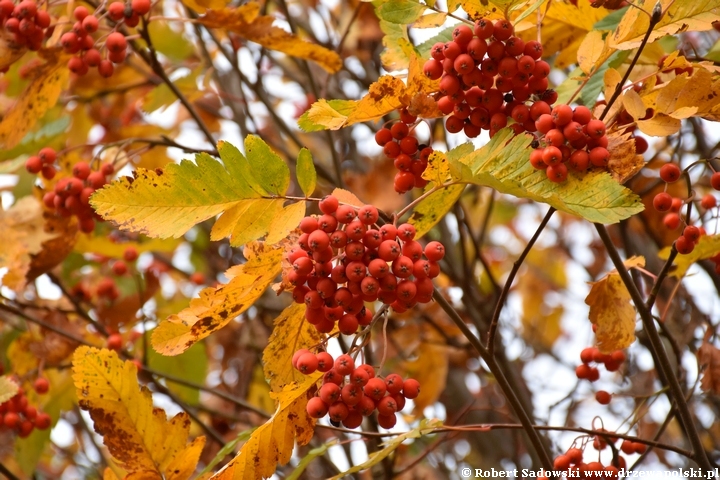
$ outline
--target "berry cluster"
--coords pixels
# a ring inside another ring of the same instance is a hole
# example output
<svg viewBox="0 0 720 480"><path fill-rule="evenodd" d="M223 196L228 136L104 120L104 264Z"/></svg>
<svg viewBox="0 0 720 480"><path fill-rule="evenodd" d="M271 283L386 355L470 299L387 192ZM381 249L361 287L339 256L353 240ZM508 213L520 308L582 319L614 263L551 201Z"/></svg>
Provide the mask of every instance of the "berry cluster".
<svg viewBox="0 0 720 480"><path fill-rule="evenodd" d="M33 0L24 0L15 5L12 0L2 0L0 3L0 20L4 29L13 34L13 42L19 46L25 46L29 49L35 51L40 50L44 37L52 35L53 28L50 28L51 18L47 11L38 9L37 3Z"/></svg>
<svg viewBox="0 0 720 480"><path fill-rule="evenodd" d="M507 125L509 117L517 122L513 127L518 134L524 131L535 132L535 126L529 115L528 101L541 100L551 105L557 100L557 94L548 88L549 64L541 59L543 49L538 41L525 42L514 35L514 27L508 20L502 19L494 23L486 19L479 19L472 30L468 25L458 25L453 31L453 40L446 43L436 43L431 50L431 58L424 64L424 74L431 79L440 79L440 97L436 103L443 114L450 114L446 121L446 130L452 134L462 131L470 138L477 137L482 130L489 130L490 136Z"/></svg>
<svg viewBox="0 0 720 480"><path fill-rule="evenodd" d="M419 303L429 303L434 290L432 279L441 273L439 263L445 252L443 245L435 240L424 247L414 239L416 232L412 225L404 224L397 227L388 223L378 228L379 212L373 205L367 205L358 209L348 205L341 205L335 196L327 196L318 203L323 215L319 217L309 216L301 221L300 228L303 233L298 240L298 246L288 253L288 260L292 266L285 279L294 286L293 295L294 302L307 304L305 317L319 332L330 333L336 324L341 333L348 335L355 333L359 325L369 325L373 315L364 307L364 302L380 301L401 313Z"/></svg>
<svg viewBox="0 0 720 480"><path fill-rule="evenodd" d="M617 460L614 465L605 466L599 461L588 462L588 463L583 462L583 449L573 447L568 449L566 453L559 455L554 459L553 466L555 470L566 472L569 478L595 478L599 477L610 478L618 478L619 471L627 467L627 463L624 457L618 455ZM638 442L631 442L624 439L622 450L625 454L640 453L646 452L646 445ZM605 436L599 435L593 439L593 445L597 450L601 450L607 447L607 441ZM617 438L610 435L609 438Z"/></svg>
<svg viewBox="0 0 720 480"><path fill-rule="evenodd" d="M17 394L10 399L0 405L0 431L4 428L16 431L21 438L29 436L35 428L42 430L49 428L51 424L51 418L47 413L41 412L34 406L29 404L28 400L22 388L20 388ZM37 393L42 394L47 393L49 384L45 378L38 378L35 384L35 389Z"/></svg>
<svg viewBox="0 0 720 480"><path fill-rule="evenodd" d="M400 120L389 128L385 127L379 130L375 135L375 140L378 145L383 147L383 151L386 156L393 159L395 167L399 170L394 179L394 187L397 193L404 193L415 187L422 188L429 182L421 177L427 166L428 160L433 151L431 147L420 144L418 140L414 135L413 130L417 117L408 113L407 109L402 109L400 113Z"/></svg>
<svg viewBox="0 0 720 480"><path fill-rule="evenodd" d="M656 194L653 200L653 205L656 210L660 212L667 212L663 219L663 224L670 230L676 230L680 226L682 219L680 215L680 211L684 203L681 198L673 197L668 193L664 191ZM686 225L681 234L675 242L675 246L679 254L690 254L694 249L701 236L706 234L704 228L691 225ZM660 168L660 176L662 180L669 184L678 180L682 174L678 165L671 163L667 163ZM703 208L708 209L714 208L717 204L716 198L711 194L707 194L702 199L700 203ZM720 172L714 172L710 179L712 187L717 190L720 190Z"/></svg>
<svg viewBox="0 0 720 480"><path fill-rule="evenodd" d="M378 410L378 424L387 430L396 424L396 413L403 409L406 399L413 399L418 396L420 389L419 381L412 379L403 380L399 374L391 374L382 379L375 376L375 371L371 365L363 364L356 367L351 355L343 354L333 360L332 356L326 352L315 354L306 349L302 349L293 354L292 365L304 374L310 374L316 371L324 372L323 383L316 396L307 403L307 413L314 418L321 418L329 414L331 423L338 427L340 423L347 428L354 429L361 425L363 418Z"/></svg>
<svg viewBox="0 0 720 480"><path fill-rule="evenodd" d="M79 76L86 75L91 67L96 67L100 75L107 78L114 73L114 64L122 63L126 59L127 40L123 34L116 31L109 34L105 40L104 47L107 52L107 58L103 58L103 54L96 46L96 39L91 35L99 30L100 26L98 17L90 13L85 6L77 6L74 11L74 17L76 21L73 26L72 30L63 34L60 41L66 53L75 54L68 62L68 69Z"/></svg>
<svg viewBox="0 0 720 480"><path fill-rule="evenodd" d="M626 359L625 353L619 349L609 354L605 354L595 347L587 347L581 351L580 358L583 363L576 368L576 375L578 379L585 379L591 382L598 381L600 373L597 367L590 365L593 363L604 364L606 370L610 372L614 372L618 370L622 364ZM609 403L610 396L605 392L601 394L598 392L601 396L596 395L596 399L603 404Z"/></svg>
<svg viewBox="0 0 720 480"><path fill-rule="evenodd" d="M54 189L45 193L43 197L43 202L48 209L54 210L63 217L69 217L74 215L78 218L80 230L86 233L91 233L94 229L96 220L101 221L100 217L96 215L89 204L89 198L96 190L103 187L114 172L113 164L106 163L99 166L99 170L93 171L88 163L82 161L75 164L72 171L73 176L62 178L56 183ZM30 156L26 162L26 170L34 174L41 173L43 177L48 180L54 178L56 171L54 165L57 155L52 148L47 147L40 150L37 156Z"/></svg>
<svg viewBox="0 0 720 480"><path fill-rule="evenodd" d="M551 109L549 105L543 102L536 102L529 111L530 118L535 121L535 126L538 132L543 135L540 139L541 148L537 148L531 153L530 161L534 168L544 170L551 181L560 183L566 179L568 174L568 165L574 170L580 172L587 170L590 166L599 167L606 167L609 161L610 155L607 149L608 141L605 124L602 120L592 119L592 114L587 107L579 106L574 109L567 105L558 105Z"/></svg>

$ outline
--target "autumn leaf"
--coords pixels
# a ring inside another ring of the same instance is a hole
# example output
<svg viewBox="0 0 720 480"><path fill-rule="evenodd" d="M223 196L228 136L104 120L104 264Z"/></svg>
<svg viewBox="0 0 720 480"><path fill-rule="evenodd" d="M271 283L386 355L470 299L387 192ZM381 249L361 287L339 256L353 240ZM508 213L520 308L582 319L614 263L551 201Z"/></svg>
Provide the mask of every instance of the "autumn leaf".
<svg viewBox="0 0 720 480"><path fill-rule="evenodd" d="M22 57L27 51L27 46L21 45L14 41L14 35L5 29L0 34L0 70L5 70Z"/></svg>
<svg viewBox="0 0 720 480"><path fill-rule="evenodd" d="M337 130L341 128L345 125L349 114L355 110L357 102L350 100L329 100L321 99L311 105L310 109L305 112L298 121L298 126L303 130L307 132L319 131L324 129Z"/></svg>
<svg viewBox="0 0 720 480"><path fill-rule="evenodd" d="M306 206L304 201L299 201L290 204L282 208L278 215L273 218L269 226L266 242L272 244L276 244L288 236L300 223L305 216L306 210Z"/></svg>
<svg viewBox="0 0 720 480"><path fill-rule="evenodd" d="M544 172L534 168L529 162L531 136L525 135L516 136L512 130L508 128L497 133L487 145L455 161L448 155L451 168L458 172L464 172L460 164L468 168L470 173L461 173L459 181L492 187L500 192L549 204L559 210L579 216L593 222L606 223L615 223L643 210L639 197L612 179L606 172L592 171L582 174L570 173L566 181L560 184L549 181Z"/></svg>
<svg viewBox="0 0 720 480"><path fill-rule="evenodd" d="M403 105L400 98L405 92L405 85L403 81L396 77L388 75L384 75L371 85L367 94L357 103L356 108L348 117L344 126L348 126L357 123L369 121L377 119L397 109Z"/></svg>
<svg viewBox="0 0 720 480"><path fill-rule="evenodd" d="M229 283L216 287L209 287L202 290L199 298L192 299L189 307L161 322L152 334L152 345L160 354L172 356L182 353L195 343L221 328L250 307L260 296L280 272L281 268L282 249L274 248L262 243L251 243L244 248L243 253L247 260L244 264L234 266L225 272Z"/></svg>
<svg viewBox="0 0 720 480"><path fill-rule="evenodd" d="M594 24L606 16L610 12L604 8L592 8L589 1L579 1L576 6L570 3L552 1L543 19L541 30L541 34L543 46L543 57L548 58L557 55L553 62L554 68L564 68L578 61L578 52L586 37L594 28ZM538 39L537 27L533 27L518 33L519 37L526 41ZM603 54L597 54L599 59ZM585 65L590 65L586 60Z"/></svg>
<svg viewBox="0 0 720 480"><path fill-rule="evenodd" d="M420 416L426 407L435 404L445 389L449 367L449 349L445 344L445 338L433 327L423 324L424 329L417 345L412 351L413 360L409 360L402 362L401 366L407 374L407 378L413 378L420 383L420 394L413 400L414 404L413 414Z"/></svg>
<svg viewBox="0 0 720 480"><path fill-rule="evenodd" d="M203 13L210 9L216 10L222 8L226 6L228 2L225 0L181 0L183 4L190 8L198 13Z"/></svg>
<svg viewBox="0 0 720 480"><path fill-rule="evenodd" d="M670 272L671 275L677 278L682 278L693 264L701 260L710 258L720 253L720 235L702 235L697 242L693 251L688 254L678 255L675 257L674 264ZM669 246L662 249L658 254L660 259L668 260L672 247Z"/></svg>
<svg viewBox="0 0 720 480"><path fill-rule="evenodd" d="M427 7L418 1L414 0L381 0L376 9L376 13L380 19L391 23L402 24L404 25L413 23L418 20Z"/></svg>
<svg viewBox="0 0 720 480"><path fill-rule="evenodd" d="M42 207L36 198L27 196L20 199L6 211L0 211L0 229L3 233L3 247L0 251L0 268L6 267L8 270L2 278L0 283L12 289L22 289L26 282L26 277L30 271L34 255L40 255L46 243L55 238L57 234L45 232L45 220Z"/></svg>
<svg viewBox="0 0 720 480"><path fill-rule="evenodd" d="M111 258L121 258L127 248L135 249L138 253L151 252L156 252L173 253L181 241L174 239L148 239L142 242L127 242L119 243L112 240L106 236L99 236L79 235L73 249L76 253L85 254L90 253Z"/></svg>
<svg viewBox="0 0 720 480"><path fill-rule="evenodd" d="M259 2L250 2L235 8L225 8L218 10L209 10L199 21L204 25L211 28L219 28L229 30L248 40L259 44L268 49L278 51L294 57L313 61L330 73L336 73L342 66L342 61L337 53L319 45L308 42L274 25L275 17L267 15L259 15L260 7Z"/></svg>
<svg viewBox="0 0 720 480"><path fill-rule="evenodd" d="M312 154L306 148L302 148L299 153L296 164L296 173L298 181L298 184L306 197L312 195L316 187L317 179L317 175L314 164Z"/></svg>
<svg viewBox="0 0 720 480"><path fill-rule="evenodd" d="M422 178L431 182L436 186L442 185L447 179L450 174L450 168L445 154L440 151L435 151L428 157L428 165L422 174Z"/></svg>
<svg viewBox="0 0 720 480"><path fill-rule="evenodd" d="M465 185L457 184L448 187L439 189L426 197L413 209L413 213L407 221L416 228L416 235L419 237L424 235L432 229L445 215L452 207L459 198L465 189ZM426 191L433 187L428 186Z"/></svg>
<svg viewBox="0 0 720 480"><path fill-rule="evenodd" d="M6 375L0 377L0 404L4 403L8 400L15 396L19 390L19 386L13 379Z"/></svg>
<svg viewBox="0 0 720 480"><path fill-rule="evenodd" d="M701 0L687 1L659 0L664 14L658 24L653 28L648 41L650 43L666 35L671 35L686 31L704 31L713 29L712 23L720 18L720 0ZM657 0L640 0L634 4L638 8L631 8L627 10L616 30L612 35L612 44L614 48L626 50L635 48L639 46L649 27L650 18L647 12L652 12Z"/></svg>
<svg viewBox="0 0 720 480"><path fill-rule="evenodd" d="M712 392L716 394L720 394L720 350L708 340L712 335L712 329L708 329L701 345L697 352L697 360L702 377L700 381L700 387L703 392Z"/></svg>
<svg viewBox="0 0 720 480"><path fill-rule="evenodd" d="M608 149L610 153L610 157L608 163L608 169L613 179L618 183L623 184L638 173L645 165L644 157L636 153L635 144L632 133L621 130L613 130L607 133L608 141Z"/></svg>
<svg viewBox="0 0 720 480"><path fill-rule="evenodd" d="M245 443L236 457L212 477L213 480L258 480L272 476L278 464L283 465L289 462L296 442L300 445L306 445L313 437L315 420L308 416L306 410L308 396L313 394L317 382L322 374L317 372L305 377L305 382L298 384L289 384L281 391L270 395L277 400L278 406L272 418L255 430L249 440Z"/></svg>
<svg viewBox="0 0 720 480"><path fill-rule="evenodd" d="M263 366L265 377L269 383L272 392L280 392L285 386L294 382L302 383L306 376L293 367L290 360L295 352L304 348L309 349L318 345L322 342L324 336L317 331L314 326L305 321L305 315L306 305L293 303L283 310L275 320L272 333L263 352Z"/></svg>
<svg viewBox="0 0 720 480"><path fill-rule="evenodd" d="M393 437L384 444L384 448L370 454L368 460L351 468L337 476L332 477L332 480L337 480L348 477L351 474L365 470L377 464L386 458L391 454L404 442L409 439L418 438L432 432L432 430L441 426L442 422L436 419L431 420L423 419L417 427L405 433Z"/></svg>
<svg viewBox="0 0 720 480"><path fill-rule="evenodd" d="M73 377L79 401L79 406L90 413L96 432L103 437L103 441L113 457L124 470L147 479L170 479L181 480L188 479L194 471L205 442L205 437L199 437L188 444L190 418L185 412L181 412L168 421L165 412L161 409L153 406L152 395L146 387L140 387L137 380L137 368L132 362L120 360L114 351L81 346L75 352L73 359Z"/></svg>
<svg viewBox="0 0 720 480"><path fill-rule="evenodd" d="M283 199L263 198L285 193L289 185L290 177L288 166L258 137L250 134L245 141L247 156L243 156L238 149L226 142L219 142L218 147L223 164L205 154L196 155L196 164L185 159L179 164L169 164L165 170L154 171L138 169L134 177L123 177L94 194L91 201L98 213L115 222L123 229L162 238L180 237L196 224L224 212L211 231L211 239L218 240L230 236L232 245L237 246L262 237L267 234L273 220L282 215Z"/></svg>
<svg viewBox="0 0 720 480"><path fill-rule="evenodd" d="M631 297L617 271L612 271L597 282L591 283L591 288L585 300L586 305L590 305L589 318L592 323L597 326L596 335L599 349L604 353L627 348L635 341L636 312L634 306L630 303ZM646 265L643 257L632 257L624 262L627 268Z"/></svg>
<svg viewBox="0 0 720 480"><path fill-rule="evenodd" d="M4 149L10 149L19 143L23 138L45 114L47 110L55 105L69 77L69 71L67 67L67 56L59 52L52 52L45 56L46 62L28 72L30 83L9 110L5 112L0 124L0 146Z"/></svg>

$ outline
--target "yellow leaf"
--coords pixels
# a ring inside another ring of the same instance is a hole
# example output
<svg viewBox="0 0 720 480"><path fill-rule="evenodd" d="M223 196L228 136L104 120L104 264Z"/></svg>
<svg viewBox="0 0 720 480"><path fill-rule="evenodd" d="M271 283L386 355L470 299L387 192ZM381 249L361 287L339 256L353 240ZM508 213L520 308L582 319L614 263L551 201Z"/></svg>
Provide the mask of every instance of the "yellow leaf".
<svg viewBox="0 0 720 480"><path fill-rule="evenodd" d="M620 276L617 272L613 271L597 282L592 283L590 291L585 300L586 304L590 306L589 317L591 322L597 326L596 335L599 349L604 353L629 347L635 340L635 323L636 314L634 306L630 303L631 297ZM636 266L644 266L644 257L633 257L625 262L626 269Z"/></svg>
<svg viewBox="0 0 720 480"><path fill-rule="evenodd" d="M32 263L32 256L42 253L45 243L55 238L55 234L45 233L45 221L42 207L37 199L31 196L27 196L20 199L6 211L0 211L0 229L3 233L3 246L0 250L0 268L4 267L8 269L1 282L5 286L15 290L23 288Z"/></svg>
<svg viewBox="0 0 720 480"><path fill-rule="evenodd" d="M270 388L265 378L262 367L260 365L256 365L253 369L252 378L247 389L247 394L246 399L249 403L266 412L272 412L275 408L274 402L270 396Z"/></svg>
<svg viewBox="0 0 720 480"><path fill-rule="evenodd" d="M336 109L331 102L338 102L337 100L329 102L323 98L318 101L313 103L310 108L299 121L299 125L306 131L315 131L308 126L320 126L332 130L336 130L342 128L346 123L349 113L354 110L357 102L353 101L344 101L343 106L347 107L347 111L344 113ZM303 123L303 119L307 120L307 125Z"/></svg>
<svg viewBox="0 0 720 480"><path fill-rule="evenodd" d="M287 385L281 392L271 394L278 402L277 410L271 419L255 430L249 440L245 443L236 457L212 477L213 480L258 480L272 476L275 472L278 464L284 465L290 460L296 440L299 445L306 445L313 438L315 420L307 415L306 408L308 397L314 395L315 386L322 374L317 372L305 377L304 383Z"/></svg>
<svg viewBox="0 0 720 480"><path fill-rule="evenodd" d="M6 375L1 377L0 378L0 405L16 395L19 389L19 385L11 378Z"/></svg>
<svg viewBox="0 0 720 480"><path fill-rule="evenodd" d="M225 0L181 0L183 4L190 8L198 13L205 13L209 9L214 9L212 10L220 9L226 6L228 2Z"/></svg>
<svg viewBox="0 0 720 480"><path fill-rule="evenodd" d="M103 473L103 480L120 480L120 479L113 471L110 467L106 467Z"/></svg>
<svg viewBox="0 0 720 480"><path fill-rule="evenodd" d="M686 31L704 31L713 29L712 22L720 19L720 0L694 0L690 1L660 0L662 9L665 13L660 21L654 28L649 38L650 43L666 35L671 35ZM625 50L632 49L639 46L649 27L649 14L642 12L652 12L657 0L640 0L634 4L638 8L629 8L626 12L612 36L612 43L615 48Z"/></svg>
<svg viewBox="0 0 720 480"><path fill-rule="evenodd" d="M604 93L605 98L611 98L617 86L622 81L622 77L616 69L612 68L608 68L605 72L603 77ZM615 102L609 111L605 116L609 119L616 114L622 107L622 102ZM595 112L597 116L599 112Z"/></svg>
<svg viewBox="0 0 720 480"><path fill-rule="evenodd" d="M10 108L0 122L0 148L9 149L17 145L27 132L34 126L36 122L44 116L48 109L55 105L67 81L69 74L67 66L67 56L60 53L54 53L46 58L47 62L30 71L30 83L14 104Z"/></svg>
<svg viewBox="0 0 720 480"><path fill-rule="evenodd" d="M653 117L647 120L641 120L637 121L637 125L641 132L651 136L665 137L676 133L680 130L681 124L680 120L674 118L668 115L661 113L656 113Z"/></svg>
<svg viewBox="0 0 720 480"><path fill-rule="evenodd" d="M585 38L593 29L593 25L610 12L603 8L592 8L589 1L579 1L576 6L566 2L552 1L543 20L541 30L541 37L543 41L543 57L548 58L557 55L553 63L555 68L564 68L577 62L579 49ZM532 27L517 34L525 41L537 40L537 26Z"/></svg>
<svg viewBox="0 0 720 480"><path fill-rule="evenodd" d="M240 201L229 209L216 221L211 231L211 240L217 241L230 236L231 246L239 246L267 234L274 219L278 217L283 209L284 199L254 199Z"/></svg>
<svg viewBox="0 0 720 480"><path fill-rule="evenodd" d="M378 119L391 112L403 106L400 97L405 93L405 85L399 78L389 75L385 75L380 77L377 81L371 84L367 95L358 101L356 110L349 115L347 120L345 126Z"/></svg>
<svg viewBox="0 0 720 480"><path fill-rule="evenodd" d="M433 28L442 26L444 24L448 14L441 12L434 12L426 15L421 16L412 26L414 28Z"/></svg>
<svg viewBox="0 0 720 480"><path fill-rule="evenodd" d="M94 430L103 437L103 441L113 457L124 470L147 479L187 479L194 470L205 440L203 436L187 445L191 418L183 411L168 421L164 411L153 406L152 395L146 387L140 387L137 380L137 370L133 362L120 360L116 352L81 346L75 352L73 359L73 376L80 408L89 411L94 423Z"/></svg>
<svg viewBox="0 0 720 480"><path fill-rule="evenodd" d="M430 156L428 160L428 165L422 174L422 178L430 182L434 182L434 186L439 186L445 183L450 173L450 169L447 158L443 152L439 151L434 151Z"/></svg>
<svg viewBox="0 0 720 480"><path fill-rule="evenodd" d="M640 96L633 88L629 88L623 95L622 99L623 101L623 105L627 111L633 118L637 120L644 117L646 114L647 107Z"/></svg>
<svg viewBox="0 0 720 480"><path fill-rule="evenodd" d="M332 191L331 195L335 196L341 204L347 204L356 207L361 207L365 205L359 198L349 191L340 188L336 188Z"/></svg>
<svg viewBox="0 0 720 480"><path fill-rule="evenodd" d="M305 320L306 305L293 303L282 311L279 316L275 319L272 333L263 352L263 370L273 392L279 392L287 385L294 382L302 383L306 376L293 367L290 360L295 352L303 348L309 349L317 346L322 342L324 335L320 334L315 328Z"/></svg>
<svg viewBox="0 0 720 480"><path fill-rule="evenodd" d="M257 2L250 2L235 8L225 8L218 10L209 10L199 21L208 27L226 29L232 31L246 39L259 44L269 49L279 51L291 56L313 61L330 73L336 73L342 66L342 61L337 53L322 46L305 41L297 36L273 25L275 17L266 15L258 16L260 7Z"/></svg>
<svg viewBox="0 0 720 480"><path fill-rule="evenodd" d="M282 210L273 217L269 229L266 239L266 243L274 244L282 240L299 225L301 220L305 217L306 206L304 201L298 201L282 208Z"/></svg>
<svg viewBox="0 0 720 480"><path fill-rule="evenodd" d="M230 268L225 274L229 280L227 284L216 287L209 287L202 290L199 298L191 299L190 306L177 314L169 317L155 328L152 335L152 345L160 354L172 356L182 353L195 343L221 328L250 307L256 299L260 297L267 287L281 271L282 249L271 247L264 243L252 242L242 251L248 262Z"/></svg>
<svg viewBox="0 0 720 480"><path fill-rule="evenodd" d="M584 38L578 50L578 63L585 74L590 74L598 66L598 62L606 49L606 45L601 32L596 30L591 30Z"/></svg>
<svg viewBox="0 0 720 480"><path fill-rule="evenodd" d="M27 51L27 47L18 45L14 40L14 35L5 29L4 28L0 35L0 70L4 70L6 69L22 57Z"/></svg>
<svg viewBox="0 0 720 480"><path fill-rule="evenodd" d="M181 242L175 239L149 239L141 243L137 242L127 242L119 243L112 241L108 236L101 236L79 235L77 241L74 246L74 251L81 254L90 253L98 254L110 258L120 258L128 247L134 248L138 253L151 252L160 252L169 253L174 252L177 247Z"/></svg>
<svg viewBox="0 0 720 480"><path fill-rule="evenodd" d="M691 253L684 255L677 255L674 261L674 265L669 275L679 278L683 277L691 266L698 261L710 258L720 253L720 235L702 235ZM667 246L658 253L659 258L667 261L672 247Z"/></svg>

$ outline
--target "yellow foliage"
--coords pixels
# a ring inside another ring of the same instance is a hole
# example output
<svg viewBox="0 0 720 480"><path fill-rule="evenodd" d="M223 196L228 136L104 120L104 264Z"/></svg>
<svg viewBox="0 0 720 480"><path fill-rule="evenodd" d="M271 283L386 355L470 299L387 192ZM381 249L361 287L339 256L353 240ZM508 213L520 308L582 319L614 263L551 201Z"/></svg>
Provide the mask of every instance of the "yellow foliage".
<svg viewBox="0 0 720 480"><path fill-rule="evenodd" d="M649 38L650 43L666 35L671 35L686 31L704 31L713 29L712 22L720 19L720 0L694 0L690 1L660 0L664 14L661 20L654 28ZM633 4L638 8L629 8L623 17L620 23L612 35L611 42L614 48L624 50L632 49L639 46L649 27L650 18L648 14L653 10L657 0L639 0Z"/></svg>
<svg viewBox="0 0 720 480"><path fill-rule="evenodd" d="M674 261L674 265L669 275L679 278L683 277L687 272L691 265L701 260L710 258L720 253L720 235L702 235L691 253L684 255L677 255ZM666 260L669 258L671 247L669 246L662 249L658 254L661 259Z"/></svg>
<svg viewBox="0 0 720 480"><path fill-rule="evenodd" d="M299 445L306 445L312 438L316 421L306 414L307 397L313 395L316 384L322 374L317 372L306 377L304 383L287 385L281 392L270 394L278 403L277 410L271 419L255 430L249 440L245 443L236 457L212 477L213 480L258 480L272 476L278 464L284 465L290 461L296 440Z"/></svg>
<svg viewBox="0 0 720 480"><path fill-rule="evenodd" d="M54 52L47 55L45 63L35 68L29 73L30 83L12 107L5 114L0 123L0 148L9 149L17 145L27 132L44 116L48 109L55 105L69 77L69 71L67 67L67 56L59 52Z"/></svg>
<svg viewBox="0 0 720 480"><path fill-rule="evenodd" d="M608 132L608 149L610 153L610 158L608 162L608 168L611 175L618 183L624 183L631 178L641 170L645 164L643 156L636 154L635 143L630 132L625 133L622 129Z"/></svg>
<svg viewBox="0 0 720 480"><path fill-rule="evenodd" d="M205 26L230 30L246 39L259 44L266 48L279 51L291 56L313 61L330 73L336 73L342 66L342 61L337 53L322 46L304 41L297 36L273 25L275 17L266 15L259 15L260 5L256 2L250 2L235 8L225 8L218 10L209 10L200 20Z"/></svg>
<svg viewBox="0 0 720 480"><path fill-rule="evenodd" d="M442 335L434 328L423 322L422 327L422 335L412 353L415 360L402 362L402 367L407 374L407 378L415 378L420 384L420 393L414 400L414 414L419 415L426 407L435 403L445 389L449 365L449 350Z"/></svg>
<svg viewBox="0 0 720 480"><path fill-rule="evenodd" d="M0 377L0 404L1 404L12 398L17 393L19 389L19 385L11 378L6 375Z"/></svg>
<svg viewBox="0 0 720 480"><path fill-rule="evenodd" d="M172 356L182 353L195 343L221 328L250 307L260 297L267 287L281 271L282 249L269 247L266 243L253 242L246 246L243 253L247 259L246 263L232 267L225 273L229 283L216 287L208 287L200 292L200 297L191 300L189 307L161 322L152 334L152 345L160 354Z"/></svg>
<svg viewBox="0 0 720 480"><path fill-rule="evenodd" d="M635 323L636 314L635 309L630 302L631 298L629 293L618 273L614 270L597 282L592 283L591 289L584 302L590 306L589 317L591 322L597 326L596 335L599 349L604 353L627 348L635 341ZM644 257L633 257L625 261L625 266L629 268L645 265Z"/></svg>
<svg viewBox="0 0 720 480"><path fill-rule="evenodd" d="M138 386L137 370L133 362L120 360L114 351L80 346L73 355L73 377L81 409L89 411L94 423L95 431L103 437L103 442L119 465L137 478L182 480L190 478L195 469L206 438L200 436L188 444L190 417L183 411L168 421L164 411L153 406L152 395L147 388Z"/></svg>
<svg viewBox="0 0 720 480"><path fill-rule="evenodd" d="M314 327L306 321L304 316L306 308L304 304L293 303L282 311L275 320L272 333L263 352L263 370L272 392L280 392L286 385L296 382L301 383L307 377L292 366L291 359L293 354L304 347L309 349L318 345L322 342L324 335L320 334Z"/></svg>

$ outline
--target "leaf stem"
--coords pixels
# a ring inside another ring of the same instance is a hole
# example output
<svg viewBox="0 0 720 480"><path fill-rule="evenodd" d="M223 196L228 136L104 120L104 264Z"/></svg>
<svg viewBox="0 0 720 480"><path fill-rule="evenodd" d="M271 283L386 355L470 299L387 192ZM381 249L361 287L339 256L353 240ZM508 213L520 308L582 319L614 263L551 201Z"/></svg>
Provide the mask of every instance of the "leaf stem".
<svg viewBox="0 0 720 480"><path fill-rule="evenodd" d="M692 446L693 450L691 457L703 470L714 471L707 457L681 386L675 374L655 324L654 320L632 278L624 264L604 225L596 223L595 227L613 263L629 293L640 316L652 348L658 361L658 368L667 379L669 390L668 394L670 401L677 405L678 417Z"/></svg>

